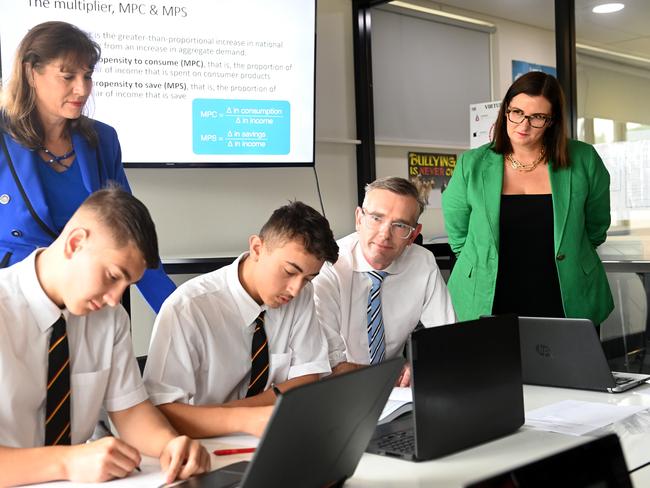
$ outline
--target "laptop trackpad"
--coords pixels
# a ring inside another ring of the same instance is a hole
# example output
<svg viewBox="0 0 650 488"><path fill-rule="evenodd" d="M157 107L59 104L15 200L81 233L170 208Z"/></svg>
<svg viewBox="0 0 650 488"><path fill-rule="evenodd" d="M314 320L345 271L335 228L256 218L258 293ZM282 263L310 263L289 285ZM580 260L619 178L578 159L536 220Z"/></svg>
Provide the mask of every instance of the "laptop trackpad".
<svg viewBox="0 0 650 488"><path fill-rule="evenodd" d="M191 478L174 486L182 486L188 488L234 488L240 485L244 473L249 465L249 461L242 461L224 467L211 472L199 475Z"/></svg>

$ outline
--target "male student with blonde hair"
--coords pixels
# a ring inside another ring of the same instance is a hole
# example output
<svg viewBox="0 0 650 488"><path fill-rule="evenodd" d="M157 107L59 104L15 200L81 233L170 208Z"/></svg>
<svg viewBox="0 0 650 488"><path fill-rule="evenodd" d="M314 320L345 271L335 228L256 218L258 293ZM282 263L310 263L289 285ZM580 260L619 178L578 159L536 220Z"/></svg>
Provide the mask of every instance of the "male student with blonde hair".
<svg viewBox="0 0 650 488"><path fill-rule="evenodd" d="M119 302L126 288L141 278L145 269L158 266L158 252L155 228L147 209L133 195L115 187L92 193L70 219L57 239L48 248L36 250L23 261L0 271L0 392L0 486L60 480L95 482L128 476L140 463L142 454L159 458L168 482L210 469L209 455L198 442L178 434L148 400L132 350L128 315ZM103 405L120 435L88 443Z"/></svg>

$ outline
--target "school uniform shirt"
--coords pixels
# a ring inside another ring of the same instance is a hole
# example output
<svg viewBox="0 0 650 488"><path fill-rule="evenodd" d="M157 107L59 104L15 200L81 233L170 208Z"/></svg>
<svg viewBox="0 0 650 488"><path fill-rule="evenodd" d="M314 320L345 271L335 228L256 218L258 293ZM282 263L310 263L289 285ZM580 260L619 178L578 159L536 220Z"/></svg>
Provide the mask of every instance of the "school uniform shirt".
<svg viewBox="0 0 650 488"><path fill-rule="evenodd" d="M70 357L71 411L71 439L73 444L82 443L91 437L103 405L108 412L126 409L145 401L147 396L132 349L128 315L122 307L106 307L85 316L76 316L60 308L48 298L39 283L35 268L37 250L24 260L8 268L0 270L0 381L0 445L23 448L43 446L49 340L52 332L52 326L62 314L66 320Z"/></svg>
<svg viewBox="0 0 650 488"><path fill-rule="evenodd" d="M257 304L244 289L238 277L239 264L249 253L244 253L230 265L190 280L179 287L164 303L155 323L144 375L146 387L154 404L179 402L197 405L219 404L245 397L250 379L251 363L251 344L257 316L265 309L265 330L268 342L270 366L266 389L272 383L280 383L303 375L327 373L331 372L327 358L327 347L315 314L312 285L308 283L292 301L277 308L269 308Z"/></svg>
<svg viewBox="0 0 650 488"><path fill-rule="evenodd" d="M363 255L357 232L337 241L339 248L339 258L335 264L326 263L314 281L316 307L319 320L328 342L330 366L334 367L344 361L368 365L370 361L367 330L367 305L371 282L365 272L374 270ZM381 288L381 297L386 349L386 358L392 358L400 355L410 332L421 322L425 327L429 327L452 323L456 320L449 293L432 253L418 245L411 245L384 270L390 274L384 278Z"/></svg>

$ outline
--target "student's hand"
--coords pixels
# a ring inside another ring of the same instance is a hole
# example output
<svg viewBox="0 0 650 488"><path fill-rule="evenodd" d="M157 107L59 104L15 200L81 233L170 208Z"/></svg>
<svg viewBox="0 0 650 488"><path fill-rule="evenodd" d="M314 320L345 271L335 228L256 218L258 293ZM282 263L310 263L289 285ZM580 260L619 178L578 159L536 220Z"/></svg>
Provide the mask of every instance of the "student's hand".
<svg viewBox="0 0 650 488"><path fill-rule="evenodd" d="M411 369L409 364L405 364L402 369L402 371L396 382L395 386L400 387L409 387L411 379Z"/></svg>
<svg viewBox="0 0 650 488"><path fill-rule="evenodd" d="M171 440L165 447L160 456L160 463L162 468L165 473L165 482L170 483L177 479L186 479L195 474L203 473L210 470L210 456L204 447L197 441L186 436L178 436Z"/></svg>
<svg viewBox="0 0 650 488"><path fill-rule="evenodd" d="M274 409L274 406L266 406L262 407L254 407L242 408L242 412L244 425L242 430L257 437L261 437Z"/></svg>
<svg viewBox="0 0 650 488"><path fill-rule="evenodd" d="M67 480L79 482L101 482L116 478L122 478L132 473L141 461L140 453L134 448L122 441L114 437L106 437L96 441L78 445L70 446L64 458L64 466Z"/></svg>
<svg viewBox="0 0 650 488"><path fill-rule="evenodd" d="M332 370L332 374L335 375L346 373L366 366L368 365L364 365L348 362L343 362L336 365Z"/></svg>

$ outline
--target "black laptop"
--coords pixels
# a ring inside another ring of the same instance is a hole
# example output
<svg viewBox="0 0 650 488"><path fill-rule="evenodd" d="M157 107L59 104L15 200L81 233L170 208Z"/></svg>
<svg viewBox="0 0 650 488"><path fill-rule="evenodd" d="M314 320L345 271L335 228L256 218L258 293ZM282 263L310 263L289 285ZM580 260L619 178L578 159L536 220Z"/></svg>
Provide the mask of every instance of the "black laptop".
<svg viewBox="0 0 650 488"><path fill-rule="evenodd" d="M650 375L641 374L612 372L606 358L596 329L591 321L587 319L560 318L519 317L523 381L528 384L602 391L618 393L643 384L650 379Z"/></svg>
<svg viewBox="0 0 650 488"><path fill-rule="evenodd" d="M466 488L627 488L633 488L617 434L609 434L545 458L500 474L466 485Z"/></svg>
<svg viewBox="0 0 650 488"><path fill-rule="evenodd" d="M408 353L412 368L413 411L389 423L378 426L368 448L368 452L415 461L434 459L512 433L524 423L524 410L518 323L515 315L503 315L414 331L409 338Z"/></svg>
<svg viewBox="0 0 650 488"><path fill-rule="evenodd" d="M241 487L245 488L272 487L321 487L339 484L352 475L372 435L378 419L404 363L404 359L396 358L385 362L289 390L278 398L274 411L251 461L236 463L212 472L197 476L179 484L184 487L207 488Z"/></svg>

